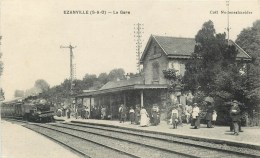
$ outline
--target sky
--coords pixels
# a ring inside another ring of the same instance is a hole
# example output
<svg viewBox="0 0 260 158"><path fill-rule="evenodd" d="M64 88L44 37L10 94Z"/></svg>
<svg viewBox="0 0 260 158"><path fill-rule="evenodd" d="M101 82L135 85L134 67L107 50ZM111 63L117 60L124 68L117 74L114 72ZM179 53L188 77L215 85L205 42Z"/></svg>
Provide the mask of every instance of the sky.
<svg viewBox="0 0 260 158"><path fill-rule="evenodd" d="M109 71L115 68L123 68L126 73L133 72L137 72L135 43L134 32L134 24L140 23L143 24L144 32L142 37L143 43L142 52L151 34L164 36L185 37L189 37L194 38L199 29L202 27L203 23L209 20L213 21L217 33L223 33L227 27L227 15L220 12L227 10L226 1L220 0L216 1L208 0L148 0L150 1L130 0L126 1L120 0L25 0L0 0L0 34L3 36L1 48L3 55L1 60L4 62L4 72L0 79L0 86L4 89L6 99L12 99L15 89L25 90L33 87L36 79L45 79L51 86L58 85L63 82L65 78L69 78L70 73L69 66L69 49L61 49L60 46L67 46L70 44L77 47L73 49L74 55L74 62L76 66L76 79L82 79L86 73L98 75L103 72L109 73ZM230 39L235 40L237 36L244 28L251 27L254 21L260 18L260 0L230 0L229 5L231 11L238 11L250 13L251 14L230 14ZM106 14L64 14L64 11L89 11L106 11ZM120 14L120 10L130 12L130 14Z"/></svg>

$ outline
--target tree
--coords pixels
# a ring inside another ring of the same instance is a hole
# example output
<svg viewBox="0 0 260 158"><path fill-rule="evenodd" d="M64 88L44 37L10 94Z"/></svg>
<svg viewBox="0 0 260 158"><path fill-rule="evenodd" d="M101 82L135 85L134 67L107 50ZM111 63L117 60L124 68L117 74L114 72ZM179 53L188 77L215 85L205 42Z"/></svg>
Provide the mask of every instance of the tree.
<svg viewBox="0 0 260 158"><path fill-rule="evenodd" d="M84 86L85 89L89 89L89 88L93 87L94 82L97 80L97 76L94 74L88 74L88 73L84 76L83 80Z"/></svg>
<svg viewBox="0 0 260 158"><path fill-rule="evenodd" d="M55 103L59 103L63 102L66 98L70 98L71 97L70 88L70 80L66 79L59 85L57 85L53 87L49 88L49 90L48 91L44 91L41 95L42 97L51 102ZM76 92L78 91L76 90L75 90Z"/></svg>
<svg viewBox="0 0 260 158"><path fill-rule="evenodd" d="M236 40L236 43L249 54L252 58L252 62L247 64L245 71L246 73L243 83L245 84L246 88L246 90L244 96L244 102L248 105L251 110L255 110L259 111L260 109L259 104L260 106L260 60L259 62L260 56L260 20L258 20L253 23L253 26L242 30L240 34L238 36Z"/></svg>
<svg viewBox="0 0 260 158"><path fill-rule="evenodd" d="M46 81L42 79L37 79L39 80L35 81L34 87L39 89L40 92L44 92L49 90L50 86L49 85Z"/></svg>
<svg viewBox="0 0 260 158"><path fill-rule="evenodd" d="M109 80L107 73L100 73L98 77L98 81L102 84L104 84L102 85L106 84Z"/></svg>
<svg viewBox="0 0 260 158"><path fill-rule="evenodd" d="M238 36L236 40L236 43L248 53L253 59L254 62L256 59L256 58L260 57L260 20L258 20L254 22L252 27L247 28L242 30Z"/></svg>
<svg viewBox="0 0 260 158"><path fill-rule="evenodd" d="M119 69L114 69L110 71L108 75L109 81L115 81L119 79L120 80L126 79L125 78L125 71L121 68L117 68Z"/></svg>
<svg viewBox="0 0 260 158"><path fill-rule="evenodd" d="M110 80L112 81L118 79L125 79L124 73L125 75L125 73L123 69L115 69L110 71L109 75L106 73L100 73L98 77L94 74L85 74L85 75L82 80L74 80L73 83L73 95L75 95L79 94L83 92L83 90L94 90L99 89ZM50 88L42 93L41 96L49 101L54 103L58 103L62 102L67 99L65 98L69 98L71 97L70 90L70 80L66 79L61 83L62 84ZM40 87L42 86L38 86L36 87Z"/></svg>
<svg viewBox="0 0 260 158"><path fill-rule="evenodd" d="M216 95L217 89L219 88L216 82L221 72L226 69L227 71L230 65L234 64L236 58L237 52L235 47L229 45L225 37L226 37L225 33L221 34L222 33L216 34L213 22L209 21L203 24L202 29L198 31L197 35L195 37L196 44L194 49L194 53L191 56L191 60L187 62L186 67L186 71L184 76L185 90L191 90L194 92L199 91L203 91L207 95Z"/></svg>
<svg viewBox="0 0 260 158"><path fill-rule="evenodd" d="M96 90L97 90L101 88L104 84L103 84L99 81L94 81L93 86L89 89Z"/></svg>
<svg viewBox="0 0 260 158"><path fill-rule="evenodd" d="M24 91L22 90L15 90L14 97L24 97Z"/></svg>
<svg viewBox="0 0 260 158"><path fill-rule="evenodd" d="M214 98L215 102L215 107L219 114L220 118L225 119L229 115L227 111L229 107L225 102L235 99L243 103L244 98L244 94L246 90L244 82L245 76L240 73L240 71L243 67L244 63L243 61L239 62L236 61L236 57L238 53L234 45L229 45L225 33L216 33L213 22L209 21L204 23L201 30L200 29L195 37L196 44L190 60L185 64L186 70L183 78L184 86L185 90L191 90L194 95L194 100L201 103L206 96L210 96ZM207 107L201 104L202 109Z"/></svg>

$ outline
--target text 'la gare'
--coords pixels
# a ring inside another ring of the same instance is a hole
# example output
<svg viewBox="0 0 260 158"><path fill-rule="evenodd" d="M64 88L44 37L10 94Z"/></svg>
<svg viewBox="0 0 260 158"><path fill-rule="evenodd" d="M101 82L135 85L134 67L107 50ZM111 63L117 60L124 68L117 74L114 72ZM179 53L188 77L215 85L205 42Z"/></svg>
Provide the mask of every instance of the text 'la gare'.
<svg viewBox="0 0 260 158"><path fill-rule="evenodd" d="M113 11L113 14L130 14L130 11L126 11L120 10L122 11Z"/></svg>

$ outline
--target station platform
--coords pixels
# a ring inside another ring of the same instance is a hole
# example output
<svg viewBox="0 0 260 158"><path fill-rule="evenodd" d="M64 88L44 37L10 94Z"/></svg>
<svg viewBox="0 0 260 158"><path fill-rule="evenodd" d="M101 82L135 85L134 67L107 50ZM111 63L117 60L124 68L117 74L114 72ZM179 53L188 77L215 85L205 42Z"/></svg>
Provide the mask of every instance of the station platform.
<svg viewBox="0 0 260 158"><path fill-rule="evenodd" d="M184 122L183 126L178 126L178 128L177 129L173 129L172 125L167 124L167 122L162 120L158 126L154 126L142 127L138 125L132 124L128 121L123 123L121 123L117 120L103 120L89 119L85 119L77 118L79 119L72 118L68 119L65 117L56 117L55 115L55 120L58 120L67 122L74 121L78 121L84 123L99 124L103 125L102 124L124 128L129 128L146 131L171 134L189 138L190 137L194 138L198 138L198 140L210 141L214 142L219 143L223 142L225 144L226 141L228 144L238 144L242 147L246 147L253 146L258 149L260 150L260 127L242 127L243 132L240 132L238 136L233 135L233 132L230 132L229 126L216 126L213 128L207 128L205 124L201 124L201 127L198 129L193 129L193 127L189 124L185 124Z"/></svg>
<svg viewBox="0 0 260 158"><path fill-rule="evenodd" d="M18 124L3 120L1 120L1 125L0 132L1 136L0 149L0 157L3 158L56 158L60 157L69 158L77 158L80 156L78 155L57 143L52 141L51 139L46 139L46 137L22 126Z"/></svg>

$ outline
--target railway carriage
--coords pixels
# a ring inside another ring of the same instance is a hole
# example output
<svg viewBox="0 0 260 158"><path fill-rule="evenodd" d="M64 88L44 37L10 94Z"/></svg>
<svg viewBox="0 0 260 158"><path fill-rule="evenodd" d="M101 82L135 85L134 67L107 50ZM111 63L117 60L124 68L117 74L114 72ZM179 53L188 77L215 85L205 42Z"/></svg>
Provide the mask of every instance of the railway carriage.
<svg viewBox="0 0 260 158"><path fill-rule="evenodd" d="M22 109L21 111L22 104L22 100L21 98L17 98L15 99L10 101L4 102L2 103L1 108L1 117L22 117Z"/></svg>
<svg viewBox="0 0 260 158"><path fill-rule="evenodd" d="M15 99L11 101L7 102L4 102L1 106L1 117L4 118L19 118L25 120L36 122L49 122L53 121L54 111L50 110L53 109L50 104L47 104L46 101L37 98L37 96L32 96L22 99Z"/></svg>

